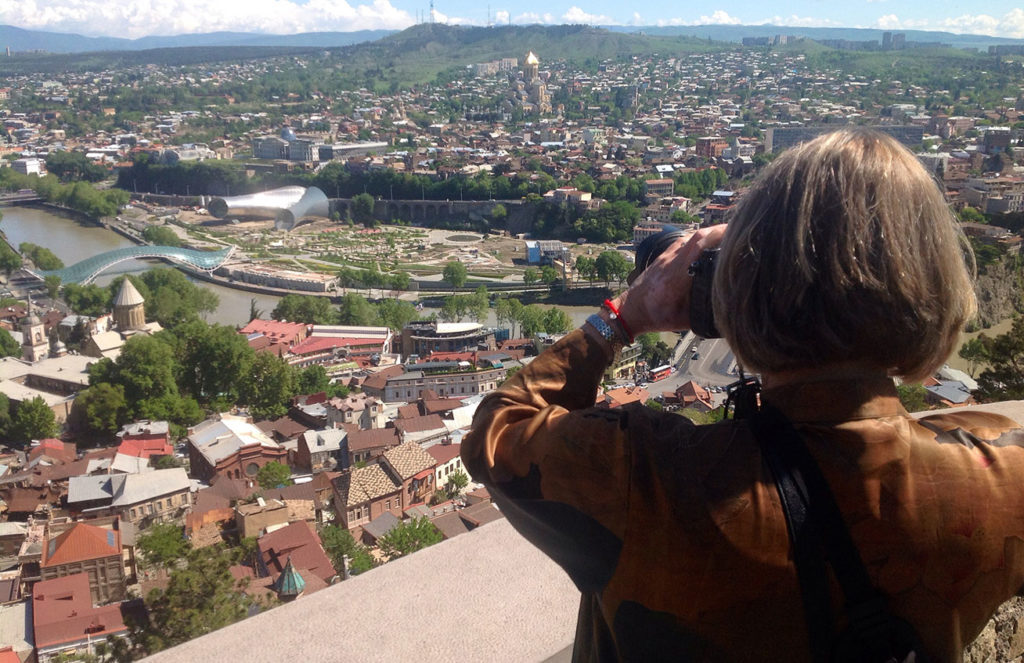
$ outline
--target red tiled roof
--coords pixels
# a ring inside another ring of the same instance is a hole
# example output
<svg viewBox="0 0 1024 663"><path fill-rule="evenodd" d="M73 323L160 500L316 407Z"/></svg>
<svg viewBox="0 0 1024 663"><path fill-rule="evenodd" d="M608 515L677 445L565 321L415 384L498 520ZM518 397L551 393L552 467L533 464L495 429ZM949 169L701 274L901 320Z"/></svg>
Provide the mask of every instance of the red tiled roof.
<svg viewBox="0 0 1024 663"><path fill-rule="evenodd" d="M153 456L166 456L173 455L174 451L172 446L168 444L163 440L157 439L144 440L140 439L125 439L118 448L117 453L140 458L149 458Z"/></svg>
<svg viewBox="0 0 1024 663"><path fill-rule="evenodd" d="M65 443L60 440L51 438L47 438L40 441L39 445L31 448L28 459L33 460L43 455L63 463L69 463L75 461L77 454L77 449L75 443Z"/></svg>
<svg viewBox="0 0 1024 663"><path fill-rule="evenodd" d="M254 319L238 332L245 335L259 333L275 341L290 341L295 338L306 338L308 327L303 323L285 322L273 320Z"/></svg>
<svg viewBox="0 0 1024 663"><path fill-rule="evenodd" d="M436 444L424 450L433 457L438 466L444 465L460 454L461 444Z"/></svg>
<svg viewBox="0 0 1024 663"><path fill-rule="evenodd" d="M395 446L399 444L398 430L391 428L384 429L378 429L362 430L349 433L348 437L349 451L351 453L368 449Z"/></svg>
<svg viewBox="0 0 1024 663"><path fill-rule="evenodd" d="M439 414L429 414L431 415L402 419L396 419L394 423L396 429L403 434L407 434L441 429L446 427L443 421Z"/></svg>
<svg viewBox="0 0 1024 663"><path fill-rule="evenodd" d="M77 523L56 537L48 536L42 552L41 567L49 567L105 557L113 555L121 556L120 532L106 529L82 523Z"/></svg>
<svg viewBox="0 0 1024 663"><path fill-rule="evenodd" d="M123 620L121 603L93 608L90 595L89 578L85 573L71 575L38 582L34 585L32 595L32 614L36 649L89 639L102 642L106 635L127 631Z"/></svg>
<svg viewBox="0 0 1024 663"><path fill-rule="evenodd" d="M281 573L290 556L294 567L308 570L322 579L329 582L336 572L322 547L321 540L306 521L297 521L285 527L265 535L259 539L258 544L263 561L272 576Z"/></svg>
<svg viewBox="0 0 1024 663"><path fill-rule="evenodd" d="M356 347L369 345L382 346L382 338L336 337L327 337L315 336L308 338L291 348L292 354L299 355L316 353L340 347Z"/></svg>

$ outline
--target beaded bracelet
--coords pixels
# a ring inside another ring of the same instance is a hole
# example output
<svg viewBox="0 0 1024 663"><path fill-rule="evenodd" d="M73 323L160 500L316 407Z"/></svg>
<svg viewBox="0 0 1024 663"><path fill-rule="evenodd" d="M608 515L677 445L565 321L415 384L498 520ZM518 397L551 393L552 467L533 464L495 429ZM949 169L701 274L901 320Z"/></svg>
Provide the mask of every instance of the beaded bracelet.
<svg viewBox="0 0 1024 663"><path fill-rule="evenodd" d="M611 320L615 321L620 325L625 337L627 341L627 345L631 345L634 341L634 336L625 320L621 315L618 309L610 299L605 299L602 306L609 312Z"/></svg>

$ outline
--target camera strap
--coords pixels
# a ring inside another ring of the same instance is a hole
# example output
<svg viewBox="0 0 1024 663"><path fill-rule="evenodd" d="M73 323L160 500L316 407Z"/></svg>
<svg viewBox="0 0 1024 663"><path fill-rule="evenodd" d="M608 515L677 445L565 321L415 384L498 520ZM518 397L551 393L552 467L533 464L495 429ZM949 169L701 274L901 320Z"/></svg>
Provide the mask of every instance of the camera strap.
<svg viewBox="0 0 1024 663"><path fill-rule="evenodd" d="M765 406L748 420L774 479L786 518L802 597L813 661L859 661L865 663L878 663L923 660L919 637L911 625L889 612L885 597L872 585L859 553L853 542L831 490L801 436L783 414L770 406ZM841 633L835 634L826 562L831 565L844 596L848 624Z"/></svg>

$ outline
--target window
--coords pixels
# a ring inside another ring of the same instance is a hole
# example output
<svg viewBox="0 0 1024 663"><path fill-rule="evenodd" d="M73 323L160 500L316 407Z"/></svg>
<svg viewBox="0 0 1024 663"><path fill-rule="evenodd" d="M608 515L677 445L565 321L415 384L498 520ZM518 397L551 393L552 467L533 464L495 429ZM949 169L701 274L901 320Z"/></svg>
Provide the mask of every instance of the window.
<svg viewBox="0 0 1024 663"><path fill-rule="evenodd" d="M391 508L391 504L390 500L386 500L385 503L385 510L390 510Z"/></svg>
<svg viewBox="0 0 1024 663"><path fill-rule="evenodd" d="M245 469L246 474L250 476L254 476L259 472L260 467L257 463L253 462L247 465Z"/></svg>
<svg viewBox="0 0 1024 663"><path fill-rule="evenodd" d="M163 504L162 500L157 500L156 503L156 509L159 511L163 509Z"/></svg>
<svg viewBox="0 0 1024 663"><path fill-rule="evenodd" d="M136 508L131 508L130 511L130 516L133 520L137 515L137 513Z"/></svg>

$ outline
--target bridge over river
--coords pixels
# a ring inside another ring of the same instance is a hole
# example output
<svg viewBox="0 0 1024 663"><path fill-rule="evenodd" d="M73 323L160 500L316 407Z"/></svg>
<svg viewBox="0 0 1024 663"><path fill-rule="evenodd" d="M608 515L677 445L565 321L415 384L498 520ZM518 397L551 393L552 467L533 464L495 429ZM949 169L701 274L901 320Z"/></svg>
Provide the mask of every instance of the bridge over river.
<svg viewBox="0 0 1024 663"><path fill-rule="evenodd" d="M223 264L233 253L234 247L212 252L166 246L141 245L117 249L96 255L59 270L29 270L41 279L51 275L59 276L62 283L88 284L105 271L118 263L141 258L157 258L179 263L204 272L212 272Z"/></svg>

